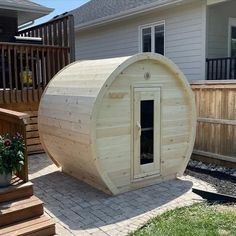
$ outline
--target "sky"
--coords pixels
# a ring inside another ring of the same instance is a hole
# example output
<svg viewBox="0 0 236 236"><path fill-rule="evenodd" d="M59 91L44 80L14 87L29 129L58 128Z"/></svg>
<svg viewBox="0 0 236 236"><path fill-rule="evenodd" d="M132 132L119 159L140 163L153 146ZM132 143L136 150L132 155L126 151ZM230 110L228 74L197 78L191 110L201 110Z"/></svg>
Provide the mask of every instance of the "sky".
<svg viewBox="0 0 236 236"><path fill-rule="evenodd" d="M55 9L52 13L47 16L41 18L37 20L36 20L35 24L38 24L43 23L51 19L55 16L74 9L82 5L87 2L89 1L87 0L31 0L34 2L45 6L50 8L54 8Z"/></svg>

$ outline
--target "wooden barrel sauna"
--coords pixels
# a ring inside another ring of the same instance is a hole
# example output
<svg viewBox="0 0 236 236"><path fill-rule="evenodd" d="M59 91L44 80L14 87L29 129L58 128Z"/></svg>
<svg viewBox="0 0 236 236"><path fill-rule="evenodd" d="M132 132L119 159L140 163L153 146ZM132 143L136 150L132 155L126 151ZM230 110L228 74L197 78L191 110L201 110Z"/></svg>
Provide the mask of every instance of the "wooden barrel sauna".
<svg viewBox="0 0 236 236"><path fill-rule="evenodd" d="M41 99L38 118L40 138L44 148L55 163L62 168L63 172L67 173L109 194L117 194L160 182L182 175L190 158L195 138L196 117L194 96L184 75L173 62L159 54L144 53L128 57L97 60L78 61L62 69L50 82Z"/></svg>

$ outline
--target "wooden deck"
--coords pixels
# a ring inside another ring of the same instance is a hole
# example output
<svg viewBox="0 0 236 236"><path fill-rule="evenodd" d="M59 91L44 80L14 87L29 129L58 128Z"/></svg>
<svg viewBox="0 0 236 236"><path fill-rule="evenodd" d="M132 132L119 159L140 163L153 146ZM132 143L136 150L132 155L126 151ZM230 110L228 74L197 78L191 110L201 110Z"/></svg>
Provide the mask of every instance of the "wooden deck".
<svg viewBox="0 0 236 236"><path fill-rule="evenodd" d="M0 236L24 235L25 236L44 236L55 235L55 224L48 215L44 214L43 205L42 201L33 195L33 184L28 182L28 154L42 152L42 148L39 138L37 120L37 113L40 99L44 89L56 73L74 60L74 38L73 16L65 16L38 26L19 32L20 36L43 37L43 45L12 43L0 42L0 74L1 78L0 83L0 133L4 134L8 133L13 135L17 132L21 133L26 143L26 149L24 155L24 165L21 171L16 174L10 187L0 189Z"/></svg>
<svg viewBox="0 0 236 236"><path fill-rule="evenodd" d="M0 83L0 108L7 109L28 114L29 118L25 119L26 125L26 137L27 149L29 154L42 152L42 147L40 143L37 124L37 114L40 98L45 88L55 74L67 65L74 61L74 27L73 16L67 15L40 25L20 31L18 34L22 36L41 37L43 41L43 45L12 43L0 42L0 74L1 78Z"/></svg>
<svg viewBox="0 0 236 236"><path fill-rule="evenodd" d="M71 49L70 50L70 60L73 61L75 60L75 49L74 28L74 20L73 15L67 15L60 17L39 25L28 28L21 31L19 33L20 36L41 37L43 40L43 45L50 45L62 47Z"/></svg>
<svg viewBox="0 0 236 236"><path fill-rule="evenodd" d="M55 46L43 45L31 45L27 44L5 43L0 43L0 74L2 79L0 81L0 104L19 103L27 103L39 101L41 96L42 92L54 75L60 70L70 63L69 54L70 50L67 48Z"/></svg>
<svg viewBox="0 0 236 236"><path fill-rule="evenodd" d="M18 178L14 178L11 186L4 188L0 189L0 236L38 236L46 236L55 235L55 224L51 218L48 215L44 214L43 203L42 201L33 195L33 185L31 182L23 183Z"/></svg>

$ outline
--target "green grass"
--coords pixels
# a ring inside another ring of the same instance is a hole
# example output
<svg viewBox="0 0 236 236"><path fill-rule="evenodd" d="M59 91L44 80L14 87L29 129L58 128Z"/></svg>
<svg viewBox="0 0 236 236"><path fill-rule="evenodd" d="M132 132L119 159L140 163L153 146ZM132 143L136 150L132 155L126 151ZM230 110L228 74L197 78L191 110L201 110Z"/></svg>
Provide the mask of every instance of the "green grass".
<svg viewBox="0 0 236 236"><path fill-rule="evenodd" d="M236 211L233 207L229 208L218 205L196 204L195 205L188 207L181 208L167 212L149 221L144 227L133 233L129 236L192 236L219 236L223 235L232 236L236 236Z"/></svg>

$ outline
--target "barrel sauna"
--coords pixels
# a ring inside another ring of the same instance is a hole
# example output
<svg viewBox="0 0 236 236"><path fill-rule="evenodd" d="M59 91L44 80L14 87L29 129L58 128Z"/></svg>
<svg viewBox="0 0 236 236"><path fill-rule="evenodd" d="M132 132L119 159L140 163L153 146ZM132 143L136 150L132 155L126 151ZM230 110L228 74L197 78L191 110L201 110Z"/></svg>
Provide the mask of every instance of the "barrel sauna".
<svg viewBox="0 0 236 236"><path fill-rule="evenodd" d="M127 57L96 60L78 61L62 69L51 81L45 90L40 103L38 119L40 138L45 150L55 163L62 168L62 171L83 181L109 194L117 194L178 177L183 174L192 152L195 138L196 117L194 96L184 75L176 65L167 58L157 54L145 53Z"/></svg>

